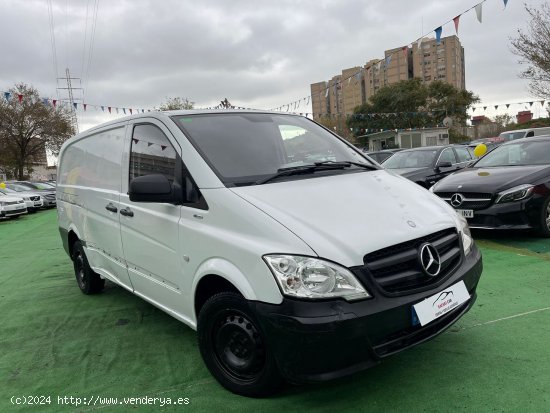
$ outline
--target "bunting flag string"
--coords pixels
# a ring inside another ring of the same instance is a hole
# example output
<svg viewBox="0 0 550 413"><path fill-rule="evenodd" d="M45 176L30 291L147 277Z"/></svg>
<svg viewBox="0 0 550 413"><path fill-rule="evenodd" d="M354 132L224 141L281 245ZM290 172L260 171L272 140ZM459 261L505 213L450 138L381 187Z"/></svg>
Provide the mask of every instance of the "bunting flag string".
<svg viewBox="0 0 550 413"><path fill-rule="evenodd" d="M61 100L44 97L40 97L37 101L47 106L50 105L55 108L64 107L76 111L80 110L87 112L88 106L92 106L97 112L100 108L102 112L105 112L105 106L86 103L73 102L72 109L69 100ZM127 109L130 114L137 113L144 113L146 109L137 109L108 106L107 109L111 115L113 107L118 114L121 109L125 115ZM0 91L0 100L2 96L4 100L8 102L12 99L12 93L8 91ZM16 94L19 103L21 104L26 97L22 94ZM147 111L151 111L151 109L147 109Z"/></svg>
<svg viewBox="0 0 550 413"><path fill-rule="evenodd" d="M471 108L472 112L475 112L477 108L478 110L483 108L484 112L489 106L492 106L496 111L500 107L501 107L505 106L507 110L508 109L513 105L518 106L524 106L529 105L529 107L533 107L533 106L535 102L539 102L543 108L547 102L545 101L547 100L542 100L536 101L534 100L530 101L516 102L510 103L501 103L493 105L476 106Z"/></svg>

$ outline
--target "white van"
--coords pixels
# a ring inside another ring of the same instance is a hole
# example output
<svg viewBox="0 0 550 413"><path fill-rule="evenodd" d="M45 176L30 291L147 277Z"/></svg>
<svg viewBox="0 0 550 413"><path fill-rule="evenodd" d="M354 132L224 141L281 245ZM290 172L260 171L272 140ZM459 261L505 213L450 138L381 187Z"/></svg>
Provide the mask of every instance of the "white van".
<svg viewBox="0 0 550 413"><path fill-rule="evenodd" d="M102 291L105 278L123 287L198 331L199 349L207 367L223 386L237 394L260 397L275 392L284 380L300 383L332 379L362 370L395 353L437 336L472 307L482 269L481 256L471 237L467 223L443 200L408 180L383 169L335 134L303 116L277 113L248 111L176 111L140 114L98 126L67 141L60 152L57 187L59 228L65 249L72 259L79 287L85 295Z"/></svg>
<svg viewBox="0 0 550 413"><path fill-rule="evenodd" d="M545 135L550 135L550 127L542 127L540 128L535 128L507 131L500 133L499 138L503 138L503 142L530 137Z"/></svg>

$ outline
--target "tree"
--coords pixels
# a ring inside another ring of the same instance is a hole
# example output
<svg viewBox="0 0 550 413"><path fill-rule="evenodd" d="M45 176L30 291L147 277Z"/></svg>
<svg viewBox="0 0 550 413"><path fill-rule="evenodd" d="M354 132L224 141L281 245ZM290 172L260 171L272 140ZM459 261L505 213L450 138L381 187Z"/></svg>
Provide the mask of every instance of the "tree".
<svg viewBox="0 0 550 413"><path fill-rule="evenodd" d="M511 115L507 114L503 114L499 115L494 116L494 122L500 126L498 127L505 128L514 123L514 119Z"/></svg>
<svg viewBox="0 0 550 413"><path fill-rule="evenodd" d="M45 159L45 150L50 150L53 154L57 155L64 141L74 134L74 128L71 121L70 112L64 108L59 106L55 108L42 102L37 89L21 83L9 90L10 96L8 100L0 98L0 163L14 170L17 179L24 179L25 169L29 170L31 163Z"/></svg>
<svg viewBox="0 0 550 413"><path fill-rule="evenodd" d="M525 8L530 17L527 33L518 29L518 37L511 39L511 48L513 53L520 57L519 63L528 65L527 69L520 73L520 77L530 81L529 86L530 92L539 97L546 99L550 97L550 5L544 2L539 9L525 5Z"/></svg>
<svg viewBox="0 0 550 413"><path fill-rule="evenodd" d="M167 97L165 101L161 105L158 109L162 111L173 110L189 110L194 108L195 102L188 101L188 98L175 97L169 98Z"/></svg>
<svg viewBox="0 0 550 413"><path fill-rule="evenodd" d="M455 124L463 124L468 117L467 110L474 103L478 102L479 98L470 91L459 89L447 83L440 81L434 81L429 84L423 83L421 79L414 78L383 87L364 104L356 108L348 121L348 126L354 130L365 131L369 129L402 129L428 127L436 126L442 123L445 117L452 117Z"/></svg>

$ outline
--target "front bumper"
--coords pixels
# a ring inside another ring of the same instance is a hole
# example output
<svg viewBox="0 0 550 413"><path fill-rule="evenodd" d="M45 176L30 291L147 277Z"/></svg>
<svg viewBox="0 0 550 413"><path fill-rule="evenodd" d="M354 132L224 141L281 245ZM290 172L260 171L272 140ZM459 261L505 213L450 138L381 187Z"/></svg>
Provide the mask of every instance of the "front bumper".
<svg viewBox="0 0 550 413"><path fill-rule="evenodd" d="M9 205L3 206L0 210L0 218L6 218L14 216L21 215L27 213L27 208L25 204L19 204L17 205Z"/></svg>
<svg viewBox="0 0 550 413"><path fill-rule="evenodd" d="M537 229L540 225L540 216L544 198L538 196L534 196L526 200L499 204L492 204L487 208L473 211L474 217L467 219L470 228L479 229L505 229L524 230Z"/></svg>
<svg viewBox="0 0 550 413"><path fill-rule="evenodd" d="M298 383L322 381L344 376L370 367L380 362L384 358L435 337L449 327L471 308L476 298L476 289L482 270L482 263L480 251L474 246L471 253L463 261L461 266L442 284L430 290L404 296L392 297L376 294L373 298L356 302L348 302L342 299L311 302L286 298L278 305L256 302L250 303L268 340L268 344L275 356L282 375L291 382ZM471 296L469 301L423 327L412 323L412 305L456 283L463 280Z"/></svg>

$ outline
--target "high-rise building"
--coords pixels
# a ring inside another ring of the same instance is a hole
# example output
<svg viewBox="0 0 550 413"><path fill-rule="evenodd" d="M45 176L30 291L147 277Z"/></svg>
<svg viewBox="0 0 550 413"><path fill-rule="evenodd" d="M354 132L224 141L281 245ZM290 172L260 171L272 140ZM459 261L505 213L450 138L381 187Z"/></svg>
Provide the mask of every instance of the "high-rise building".
<svg viewBox="0 0 550 413"><path fill-rule="evenodd" d="M322 116L345 116L353 113L354 109L364 103L382 87L415 77L422 79L426 83L436 80L444 81L460 89L465 89L465 79L464 50L457 36L452 35L441 39L439 44L433 39L424 39L420 45L414 43L411 48L407 46L386 50L384 54L384 59L371 59L362 67L355 67L343 70L341 74L334 77L327 82L320 82L311 84L311 91L313 118L318 119Z"/></svg>
<svg viewBox="0 0 550 413"><path fill-rule="evenodd" d="M419 78L428 83L436 80L440 80L448 83L460 89L465 89L465 79L464 50L457 36L453 35L448 37L442 38L438 45L435 39L423 39L419 48L417 43L413 44L412 50L413 72L413 76Z"/></svg>

